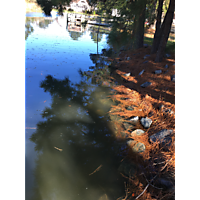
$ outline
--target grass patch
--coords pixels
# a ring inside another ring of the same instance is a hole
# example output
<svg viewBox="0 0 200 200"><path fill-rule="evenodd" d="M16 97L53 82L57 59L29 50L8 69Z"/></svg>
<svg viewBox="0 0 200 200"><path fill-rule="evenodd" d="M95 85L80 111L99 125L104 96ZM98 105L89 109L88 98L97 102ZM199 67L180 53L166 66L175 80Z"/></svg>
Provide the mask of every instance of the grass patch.
<svg viewBox="0 0 200 200"><path fill-rule="evenodd" d="M171 41L168 40L167 43L165 50L166 53L175 53L175 42ZM145 37L144 38L144 43L149 44L147 45L152 45L153 43L153 38Z"/></svg>

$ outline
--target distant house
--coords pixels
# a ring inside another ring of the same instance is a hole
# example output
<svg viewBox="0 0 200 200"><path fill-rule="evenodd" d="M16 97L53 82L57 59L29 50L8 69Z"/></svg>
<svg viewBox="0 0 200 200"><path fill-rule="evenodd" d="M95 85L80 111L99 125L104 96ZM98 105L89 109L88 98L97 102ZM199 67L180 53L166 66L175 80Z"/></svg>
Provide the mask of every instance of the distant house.
<svg viewBox="0 0 200 200"><path fill-rule="evenodd" d="M118 10L116 9L112 9L112 16L120 17L119 13L118 15Z"/></svg>
<svg viewBox="0 0 200 200"><path fill-rule="evenodd" d="M90 10L89 11L91 10L91 6L88 4L87 0L72 0L70 3L70 8L74 10L76 12L82 12L86 10Z"/></svg>

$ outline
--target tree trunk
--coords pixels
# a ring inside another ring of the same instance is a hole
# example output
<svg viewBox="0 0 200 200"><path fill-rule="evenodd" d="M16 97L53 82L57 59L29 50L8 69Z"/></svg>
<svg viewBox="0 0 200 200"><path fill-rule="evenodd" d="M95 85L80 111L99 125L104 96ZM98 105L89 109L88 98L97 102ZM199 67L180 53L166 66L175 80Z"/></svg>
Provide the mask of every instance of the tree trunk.
<svg viewBox="0 0 200 200"><path fill-rule="evenodd" d="M161 31L162 31L161 39L159 45L158 50L156 56L155 62L161 62L164 56L165 50L166 45L168 40L171 28L171 27L173 20L174 13L175 7L175 0L170 0L170 2L169 7L165 16L165 18L162 26L163 26Z"/></svg>
<svg viewBox="0 0 200 200"><path fill-rule="evenodd" d="M157 15L156 30L154 36L153 44L151 50L152 55L153 53L157 53L155 52L159 49L158 48L160 42L161 34L161 19L162 13L163 1L165 0L159 0L159 3L157 11Z"/></svg>
<svg viewBox="0 0 200 200"><path fill-rule="evenodd" d="M134 49L137 49L143 47L144 35L144 28L145 16L146 4L146 0L138 0L141 1L136 3L138 4L136 4L138 7L138 11L135 15L134 24Z"/></svg>

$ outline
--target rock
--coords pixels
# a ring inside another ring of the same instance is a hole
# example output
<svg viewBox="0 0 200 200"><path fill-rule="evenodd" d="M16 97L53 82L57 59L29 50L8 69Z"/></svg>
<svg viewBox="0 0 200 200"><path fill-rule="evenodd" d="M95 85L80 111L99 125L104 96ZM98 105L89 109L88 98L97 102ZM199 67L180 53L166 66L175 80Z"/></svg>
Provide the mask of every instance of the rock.
<svg viewBox="0 0 200 200"><path fill-rule="evenodd" d="M162 112L167 113L174 114L174 113L171 109L167 108L162 104L158 107L158 109L164 111Z"/></svg>
<svg viewBox="0 0 200 200"><path fill-rule="evenodd" d="M134 117L129 119L129 121L131 121L134 125L139 121L139 117L137 116Z"/></svg>
<svg viewBox="0 0 200 200"><path fill-rule="evenodd" d="M162 70L155 70L155 74L161 74L162 72Z"/></svg>
<svg viewBox="0 0 200 200"><path fill-rule="evenodd" d="M157 186L163 188L167 189L171 189L174 188L175 184L175 181L174 183L168 179L167 178L163 178L159 177L161 178L157 178L156 183Z"/></svg>
<svg viewBox="0 0 200 200"><path fill-rule="evenodd" d="M173 112L172 111L171 109L166 108L164 111L164 112L169 113Z"/></svg>
<svg viewBox="0 0 200 200"><path fill-rule="evenodd" d="M146 44L142 45L146 48L148 47L148 44Z"/></svg>
<svg viewBox="0 0 200 200"><path fill-rule="evenodd" d="M165 54L165 58L166 56L167 58L171 56L170 54Z"/></svg>
<svg viewBox="0 0 200 200"><path fill-rule="evenodd" d="M146 148L144 144L139 142L132 148L133 153L134 152L135 152L139 153L144 152Z"/></svg>
<svg viewBox="0 0 200 200"><path fill-rule="evenodd" d="M131 74L132 73L127 73L125 74L123 75L127 77L130 76Z"/></svg>
<svg viewBox="0 0 200 200"><path fill-rule="evenodd" d="M130 57L127 57L127 60L130 60Z"/></svg>
<svg viewBox="0 0 200 200"><path fill-rule="evenodd" d="M169 141L170 140L168 136L170 136L175 132L171 129L164 129L160 131L159 132L154 134L149 137L149 138L152 143L158 141L159 143L163 143L163 142L165 143Z"/></svg>
<svg viewBox="0 0 200 200"><path fill-rule="evenodd" d="M147 118L142 118L140 121L144 128L149 128L151 125L152 124L152 120L150 118L146 117Z"/></svg>
<svg viewBox="0 0 200 200"><path fill-rule="evenodd" d="M162 109L164 108L164 105L162 104L158 107L160 111Z"/></svg>
<svg viewBox="0 0 200 200"><path fill-rule="evenodd" d="M144 61L143 64L148 63L148 59L147 61Z"/></svg>
<svg viewBox="0 0 200 200"><path fill-rule="evenodd" d="M131 133L131 137L132 136L138 135L139 136L145 133L146 132L141 129L137 129L135 130Z"/></svg>
<svg viewBox="0 0 200 200"><path fill-rule="evenodd" d="M142 85L140 86L144 88L149 86L153 83L150 82L146 82L142 84Z"/></svg>
<svg viewBox="0 0 200 200"><path fill-rule="evenodd" d="M127 143L127 145L131 148L134 153L139 153L144 152L146 147L145 146L144 144L139 142L137 144L136 141L132 140L128 140Z"/></svg>
<svg viewBox="0 0 200 200"><path fill-rule="evenodd" d="M125 129L128 130L130 130L134 128L134 125L132 123L124 122L123 124Z"/></svg>
<svg viewBox="0 0 200 200"><path fill-rule="evenodd" d="M145 59L151 55L148 54L144 56L144 60Z"/></svg>
<svg viewBox="0 0 200 200"><path fill-rule="evenodd" d="M144 69L138 74L141 75L144 73Z"/></svg>
<svg viewBox="0 0 200 200"><path fill-rule="evenodd" d="M175 75L172 75L171 77L171 81L174 81L175 83Z"/></svg>
<svg viewBox="0 0 200 200"><path fill-rule="evenodd" d="M163 67L165 68L168 68L169 66L167 64Z"/></svg>

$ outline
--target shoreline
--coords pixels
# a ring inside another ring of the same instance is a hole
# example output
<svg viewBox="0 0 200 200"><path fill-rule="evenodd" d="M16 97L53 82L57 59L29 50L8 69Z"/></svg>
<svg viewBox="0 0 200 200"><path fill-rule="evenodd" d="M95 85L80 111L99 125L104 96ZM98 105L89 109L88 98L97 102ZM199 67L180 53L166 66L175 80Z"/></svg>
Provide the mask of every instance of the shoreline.
<svg viewBox="0 0 200 200"><path fill-rule="evenodd" d="M108 56L109 50L104 50L100 57L106 57L111 64L102 69L92 71L88 71L88 76L92 78L98 84L105 87L109 87L115 92L110 97L114 103L108 114L109 116L113 132L116 138L121 144L123 148L122 153L124 157L121 162L118 169L122 176L127 179L128 183L133 184L128 189L136 196L140 195L144 189L141 185L147 185L147 181L151 182L152 175L154 175L153 189L149 188L143 195L143 199L152 199L152 196L158 196L161 198L166 195L173 198L175 189L175 53L166 54L162 62L158 63L154 62L156 55L150 53L152 47L146 45L138 50L126 49L126 47L121 48L119 52L115 52L114 57ZM104 74L105 79L97 75L99 70ZM162 188L162 193L157 193L161 191L154 188ZM152 83L145 86L142 84L147 83ZM109 74L107 68L111 69ZM159 160L160 164L156 164ZM140 174L144 174L143 178Z"/></svg>

